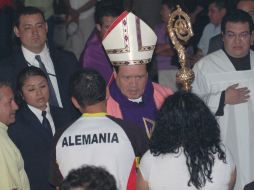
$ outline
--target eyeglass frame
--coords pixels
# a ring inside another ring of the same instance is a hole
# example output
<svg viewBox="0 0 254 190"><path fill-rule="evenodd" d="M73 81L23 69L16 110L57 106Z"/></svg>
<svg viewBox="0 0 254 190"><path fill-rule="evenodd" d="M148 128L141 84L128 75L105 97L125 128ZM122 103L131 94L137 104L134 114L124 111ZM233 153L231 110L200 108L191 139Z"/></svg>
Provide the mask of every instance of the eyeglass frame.
<svg viewBox="0 0 254 190"><path fill-rule="evenodd" d="M225 32L227 33L223 33L221 34L231 40L235 40L237 36L237 39L245 40L249 37L250 37L252 33L249 31L245 31L237 34L237 33L230 31Z"/></svg>

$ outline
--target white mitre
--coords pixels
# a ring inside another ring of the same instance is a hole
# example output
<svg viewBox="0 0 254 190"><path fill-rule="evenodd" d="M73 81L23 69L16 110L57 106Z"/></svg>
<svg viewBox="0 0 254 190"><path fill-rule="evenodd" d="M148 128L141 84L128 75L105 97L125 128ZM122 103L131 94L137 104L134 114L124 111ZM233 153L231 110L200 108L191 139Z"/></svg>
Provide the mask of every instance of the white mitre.
<svg viewBox="0 0 254 190"><path fill-rule="evenodd" d="M103 38L102 43L110 60L112 65L114 66L127 65L146 64L151 62L152 57L155 47L157 39L156 35L150 27L138 17L132 13L125 11L120 15L110 27Z"/></svg>

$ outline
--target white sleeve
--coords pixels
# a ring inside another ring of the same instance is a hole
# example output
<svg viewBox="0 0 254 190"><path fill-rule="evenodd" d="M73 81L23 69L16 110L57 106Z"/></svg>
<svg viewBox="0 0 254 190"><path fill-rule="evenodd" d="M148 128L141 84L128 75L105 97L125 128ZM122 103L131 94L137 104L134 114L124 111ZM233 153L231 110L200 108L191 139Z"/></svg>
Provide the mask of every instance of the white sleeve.
<svg viewBox="0 0 254 190"><path fill-rule="evenodd" d="M139 169L142 175L144 180L147 182L149 181L149 179L151 171L153 157L151 153L150 154L150 150L148 150L143 156L141 159L139 167Z"/></svg>
<svg viewBox="0 0 254 190"><path fill-rule="evenodd" d="M231 152L228 147L225 146L226 161L227 163L230 167L231 173L233 172L236 166Z"/></svg>
<svg viewBox="0 0 254 190"><path fill-rule="evenodd" d="M193 69L195 76L194 83L193 81L192 88L192 92L198 95L207 105L211 110L211 111L215 113L218 109L220 100L221 94L222 91L212 91L206 77L206 73L204 71L203 62L209 60L203 58L198 62L195 65Z"/></svg>

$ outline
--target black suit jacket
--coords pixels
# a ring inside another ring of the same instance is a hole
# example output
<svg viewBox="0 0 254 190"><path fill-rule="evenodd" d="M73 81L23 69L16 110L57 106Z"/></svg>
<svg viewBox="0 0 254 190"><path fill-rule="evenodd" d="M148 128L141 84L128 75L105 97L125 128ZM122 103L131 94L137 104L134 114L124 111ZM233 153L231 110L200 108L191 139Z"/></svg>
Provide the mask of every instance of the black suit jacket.
<svg viewBox="0 0 254 190"><path fill-rule="evenodd" d="M65 51L61 51L56 49L50 49L50 54L54 67L58 85L62 103L65 113L65 117L69 117L71 119L77 118L80 114L74 107L71 102L68 91L69 85L69 79L73 73L81 68L76 58L73 53ZM28 66L28 64L22 52L21 48L17 48L13 53L12 56L4 60L0 64L0 79L6 80L10 81L14 89L16 88L16 84L17 76L21 70Z"/></svg>
<svg viewBox="0 0 254 190"><path fill-rule="evenodd" d="M28 107L27 105L23 105L19 110L16 115L16 122L10 126L9 125L8 132L9 136L19 149L21 153L24 160L25 168L27 174L30 182L31 190L53 190L54 188L48 183L49 173L49 167L51 152L51 145L53 140L46 131L41 124L41 123L32 111ZM64 117L63 116L63 109L51 106L50 109L51 113L55 126L56 130L67 125L71 122Z"/></svg>

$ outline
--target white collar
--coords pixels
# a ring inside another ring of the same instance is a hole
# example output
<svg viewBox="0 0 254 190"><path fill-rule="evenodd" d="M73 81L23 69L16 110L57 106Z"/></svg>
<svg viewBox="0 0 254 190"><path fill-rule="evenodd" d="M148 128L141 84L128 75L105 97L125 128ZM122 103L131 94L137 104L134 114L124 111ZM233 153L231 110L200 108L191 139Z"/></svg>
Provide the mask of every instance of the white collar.
<svg viewBox="0 0 254 190"><path fill-rule="evenodd" d="M28 104L27 104L30 110L35 114L38 119L42 122L42 118L43 120L42 115L42 110L39 109L35 107ZM47 102L47 106L45 110L43 110L47 112L48 115L50 112L50 108L48 103Z"/></svg>
<svg viewBox="0 0 254 190"><path fill-rule="evenodd" d="M45 57L49 54L49 50L47 46L46 47L46 43L45 45L41 52L39 53L35 53L29 50L22 45L21 48L24 56L26 60L29 64L33 66L37 66L38 68L38 65L36 64L38 64L35 58L35 55L40 55L41 57Z"/></svg>
<svg viewBox="0 0 254 190"><path fill-rule="evenodd" d="M127 99L132 102L138 103L142 102L142 97L135 99Z"/></svg>

